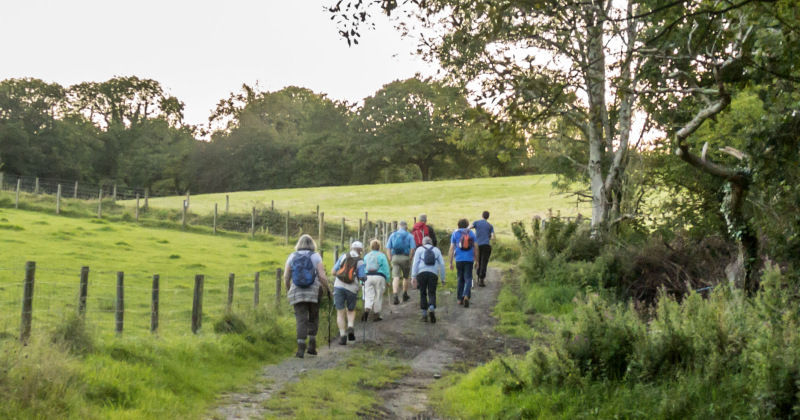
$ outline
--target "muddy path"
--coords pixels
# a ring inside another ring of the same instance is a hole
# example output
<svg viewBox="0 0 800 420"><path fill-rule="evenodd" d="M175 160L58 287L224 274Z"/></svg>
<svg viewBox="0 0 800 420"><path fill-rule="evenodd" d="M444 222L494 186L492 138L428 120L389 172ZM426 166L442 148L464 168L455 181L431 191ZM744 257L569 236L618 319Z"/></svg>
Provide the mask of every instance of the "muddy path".
<svg viewBox="0 0 800 420"><path fill-rule="evenodd" d="M348 349L356 347L392 349L397 357L407 362L411 369L406 376L378 391L385 404L378 410L385 419L422 419L437 418L428 401L428 387L445 372L456 365L461 369L474 367L491 359L496 354L510 352L518 354L528 350L525 341L504 336L494 331L495 320L491 314L501 287L501 270L489 268L485 287L475 287L469 308L457 305L455 293L439 290L435 324L421 322L419 303L419 291L410 291L411 301L392 306L385 297L382 322L356 322L356 342L341 347L334 342L330 347L322 346L317 357L307 356L302 359L292 357L279 364L266 366L263 370L260 379L250 392L225 395L220 405L209 413L208 418L217 419L261 418L270 413L263 407L264 403L288 383L298 380L302 372L334 368L347 359ZM327 321L322 319L320 327L327 328Z"/></svg>

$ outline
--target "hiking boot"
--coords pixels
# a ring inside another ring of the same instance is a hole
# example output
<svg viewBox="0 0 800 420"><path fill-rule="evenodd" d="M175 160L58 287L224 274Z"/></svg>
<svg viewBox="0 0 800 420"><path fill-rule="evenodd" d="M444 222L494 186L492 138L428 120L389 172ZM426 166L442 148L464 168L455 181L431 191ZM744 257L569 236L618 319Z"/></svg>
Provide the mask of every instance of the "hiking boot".
<svg viewBox="0 0 800 420"><path fill-rule="evenodd" d="M397 294L394 294L393 297L393 303L394 305L398 305L400 303L398 298Z"/></svg>
<svg viewBox="0 0 800 420"><path fill-rule="evenodd" d="M478 286L479 285L481 287L486 287L484 280L485 279L481 279L480 278Z"/></svg>
<svg viewBox="0 0 800 420"><path fill-rule="evenodd" d="M379 313L374 313L373 316L373 322L378 322L383 320L383 319Z"/></svg>
<svg viewBox="0 0 800 420"><path fill-rule="evenodd" d="M347 337L349 341L355 341L356 338L354 332L354 328L352 327L348 327L346 331L348 335Z"/></svg>
<svg viewBox="0 0 800 420"><path fill-rule="evenodd" d="M346 345L347 343L347 337L345 336L341 336L339 340L339 345Z"/></svg>
<svg viewBox="0 0 800 420"><path fill-rule="evenodd" d="M467 297L465 296L463 300L463 306L466 308L470 307L469 306L469 297Z"/></svg>
<svg viewBox="0 0 800 420"><path fill-rule="evenodd" d="M404 292L403 295L403 302L406 302L410 300L410 296L406 293L408 292Z"/></svg>
<svg viewBox="0 0 800 420"><path fill-rule="evenodd" d="M298 349L296 355L296 357L301 358L303 359L306 348L306 343L304 342L298 342Z"/></svg>
<svg viewBox="0 0 800 420"><path fill-rule="evenodd" d="M436 323L436 318L435 313L434 311L430 311L429 314L430 322L432 323Z"/></svg>
<svg viewBox="0 0 800 420"><path fill-rule="evenodd" d="M426 322L427 324L428 320L428 315L422 315L421 320L422 322Z"/></svg>
<svg viewBox="0 0 800 420"><path fill-rule="evenodd" d="M309 338L308 343L307 353L310 355L317 355L316 346L316 339Z"/></svg>
<svg viewBox="0 0 800 420"><path fill-rule="evenodd" d="M464 304L463 299L459 299L458 302L459 305L463 305Z"/></svg>
<svg viewBox="0 0 800 420"><path fill-rule="evenodd" d="M369 309L365 309L364 313L362 315L361 320L362 322L366 322L367 321L369 317L370 311Z"/></svg>

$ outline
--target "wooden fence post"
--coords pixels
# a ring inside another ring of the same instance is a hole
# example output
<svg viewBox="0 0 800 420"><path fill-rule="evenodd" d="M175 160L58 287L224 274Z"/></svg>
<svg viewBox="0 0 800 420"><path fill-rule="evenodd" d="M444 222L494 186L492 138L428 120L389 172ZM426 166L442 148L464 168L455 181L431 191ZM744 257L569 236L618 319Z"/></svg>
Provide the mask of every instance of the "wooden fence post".
<svg viewBox="0 0 800 420"><path fill-rule="evenodd" d="M4 186L4 173L2 172L0 172L0 190L2 190Z"/></svg>
<svg viewBox="0 0 800 420"><path fill-rule="evenodd" d="M233 273L229 273L229 277L228 290L226 308L226 312L230 313L231 312L233 300L234 292L235 274Z"/></svg>
<svg viewBox="0 0 800 420"><path fill-rule="evenodd" d="M86 266L81 267L80 278L79 294L78 311L78 315L83 318L86 312L86 304L88 292L88 282L89 268L90 267Z"/></svg>
<svg viewBox="0 0 800 420"><path fill-rule="evenodd" d="M102 217L102 205L103 189L101 185L99 193L98 208L98 210L97 217L100 218Z"/></svg>
<svg viewBox="0 0 800 420"><path fill-rule="evenodd" d="M276 302L280 302L281 292L282 274L282 270L281 268L277 268L276 273Z"/></svg>
<svg viewBox="0 0 800 420"><path fill-rule="evenodd" d="M339 257L340 249L339 245L335 245L334 248L333 257L333 264L334 264L338 261Z"/></svg>
<svg viewBox="0 0 800 420"><path fill-rule="evenodd" d="M251 219L251 237L255 238L255 226L256 212L256 208L254 207L252 208Z"/></svg>
<svg viewBox="0 0 800 420"><path fill-rule="evenodd" d="M340 245L344 246L345 228L346 219L343 217L342 219L341 228L341 232Z"/></svg>
<svg viewBox="0 0 800 420"><path fill-rule="evenodd" d="M115 184L113 185L112 200L114 202L116 202L117 194L117 185Z"/></svg>
<svg viewBox="0 0 800 420"><path fill-rule="evenodd" d="M151 333L157 332L159 325L159 304L160 282L160 276L156 274L157 275L153 275L152 283L151 306Z"/></svg>
<svg viewBox="0 0 800 420"><path fill-rule="evenodd" d="M319 205L316 205L316 212L315 214L319 215Z"/></svg>
<svg viewBox="0 0 800 420"><path fill-rule="evenodd" d="M62 187L61 184L58 184L57 188L56 207L56 214L60 214L61 196L62 191Z"/></svg>
<svg viewBox="0 0 800 420"><path fill-rule="evenodd" d="M213 234L216 234L217 232L217 224L218 210L218 206L216 202L214 206L213 225Z"/></svg>
<svg viewBox="0 0 800 420"><path fill-rule="evenodd" d="M139 193L136 193L136 204L135 215L135 219L138 223L139 218L139 214L140 200Z"/></svg>
<svg viewBox="0 0 800 420"><path fill-rule="evenodd" d="M34 194L37 198L39 194L39 179L37 176L35 179L35 185Z"/></svg>
<svg viewBox="0 0 800 420"><path fill-rule="evenodd" d="M225 212L228 213L229 211L229 195L226 195L226 197Z"/></svg>
<svg viewBox="0 0 800 420"><path fill-rule="evenodd" d="M186 195L186 203L187 211L190 204L190 191L187 190Z"/></svg>
<svg viewBox="0 0 800 420"><path fill-rule="evenodd" d="M289 223L290 213L291 212L287 211L286 215L285 232L286 244L289 244Z"/></svg>
<svg viewBox="0 0 800 420"><path fill-rule="evenodd" d="M254 275L254 307L257 307L259 303L260 299L260 284L259 280L260 272L256 272Z"/></svg>
<svg viewBox="0 0 800 420"><path fill-rule="evenodd" d="M149 201L149 188L145 188L144 193L144 211L148 211Z"/></svg>
<svg viewBox="0 0 800 420"><path fill-rule="evenodd" d="M319 213L318 221L319 229L319 243L320 247L322 246L324 239L324 235L325 231L324 227L324 211L323 213Z"/></svg>
<svg viewBox="0 0 800 420"><path fill-rule="evenodd" d="M204 275L195 275L195 285L193 298L192 319L192 324L191 328L192 332L196 334L198 330L202 327L202 305L204 282Z"/></svg>
<svg viewBox="0 0 800 420"><path fill-rule="evenodd" d="M78 181L75 181L73 194L73 198L76 199L78 198Z"/></svg>
<svg viewBox="0 0 800 420"><path fill-rule="evenodd" d="M358 231L356 237L358 239L360 239L362 233L363 227L362 223L362 219L359 219L359 224ZM352 241L351 242L352 244Z"/></svg>
<svg viewBox="0 0 800 420"><path fill-rule="evenodd" d="M18 178L17 181L16 189L15 202L15 208L18 209L19 207L20 190L21 186L21 179Z"/></svg>
<svg viewBox="0 0 800 420"><path fill-rule="evenodd" d="M270 210L273 211L274 211L274 200L271 200L271 205Z"/></svg>
<svg viewBox="0 0 800 420"><path fill-rule="evenodd" d="M23 294L20 336L20 341L26 344L31 332L32 316L32 308L34 287L35 275L35 261L27 261L25 267L25 276Z"/></svg>
<svg viewBox="0 0 800 420"><path fill-rule="evenodd" d="M121 335L123 331L124 321L124 272L120 271L117 274L117 287L115 319L115 329L116 333Z"/></svg>

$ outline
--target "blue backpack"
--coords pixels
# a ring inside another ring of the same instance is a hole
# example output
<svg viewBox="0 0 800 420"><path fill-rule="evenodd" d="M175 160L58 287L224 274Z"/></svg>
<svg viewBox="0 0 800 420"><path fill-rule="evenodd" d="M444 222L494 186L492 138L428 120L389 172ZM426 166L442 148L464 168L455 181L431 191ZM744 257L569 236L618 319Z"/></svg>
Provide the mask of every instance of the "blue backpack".
<svg viewBox="0 0 800 420"><path fill-rule="evenodd" d="M314 284L316 276L316 268L311 259L312 253L302 253L296 252L291 264L292 274L292 281L297 287L306 288Z"/></svg>
<svg viewBox="0 0 800 420"><path fill-rule="evenodd" d="M397 230L392 237L391 251L395 254L407 254L411 251L407 244L406 238L410 235L407 231L403 231ZM401 231L404 234L400 234Z"/></svg>

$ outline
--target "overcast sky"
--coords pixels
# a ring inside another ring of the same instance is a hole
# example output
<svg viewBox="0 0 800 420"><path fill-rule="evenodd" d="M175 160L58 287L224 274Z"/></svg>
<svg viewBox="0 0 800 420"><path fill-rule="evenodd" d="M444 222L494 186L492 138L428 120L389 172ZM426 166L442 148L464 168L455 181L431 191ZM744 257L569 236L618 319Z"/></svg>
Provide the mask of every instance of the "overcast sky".
<svg viewBox="0 0 800 420"><path fill-rule="evenodd" d="M135 1L93 0L20 0L4 2L0 10L0 79L31 77L67 86L86 81L104 81L116 76L133 76L157 80L167 92L186 103L185 120L191 124L205 124L215 104L245 83L252 86L257 82L262 90L275 91L290 85L305 87L334 99L360 101L391 81L412 77L417 72L427 75L434 74L432 68L410 54L417 49L414 40L403 40L384 17L376 19L376 31L363 31L360 45L350 48L339 36L335 24L322 9L330 0L141 0Z"/></svg>

